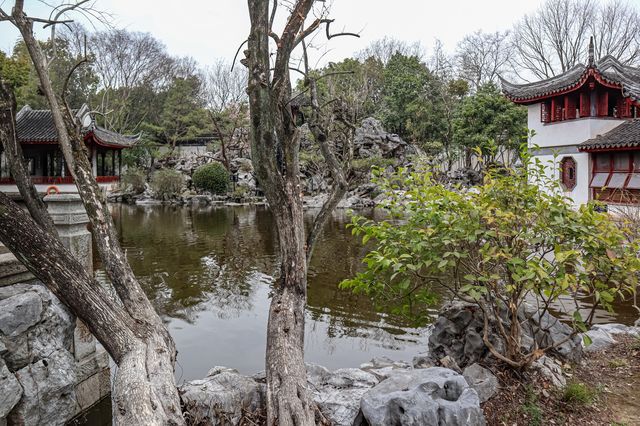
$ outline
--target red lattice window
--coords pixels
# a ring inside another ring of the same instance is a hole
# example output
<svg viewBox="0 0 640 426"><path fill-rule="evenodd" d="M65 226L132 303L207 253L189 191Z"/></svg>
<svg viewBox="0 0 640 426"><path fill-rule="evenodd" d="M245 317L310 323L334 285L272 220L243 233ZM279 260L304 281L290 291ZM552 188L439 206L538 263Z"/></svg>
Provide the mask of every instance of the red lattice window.
<svg viewBox="0 0 640 426"><path fill-rule="evenodd" d="M571 157L565 157L560 161L561 182L563 186L566 190L572 190L576 187L577 183L577 166L575 160Z"/></svg>

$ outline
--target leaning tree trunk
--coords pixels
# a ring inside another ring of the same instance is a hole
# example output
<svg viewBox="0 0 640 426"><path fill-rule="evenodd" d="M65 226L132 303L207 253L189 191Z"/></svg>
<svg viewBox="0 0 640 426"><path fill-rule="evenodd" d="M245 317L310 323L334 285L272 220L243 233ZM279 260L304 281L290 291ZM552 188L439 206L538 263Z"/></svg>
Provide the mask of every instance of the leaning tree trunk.
<svg viewBox="0 0 640 426"><path fill-rule="evenodd" d="M106 271L130 320L135 324L134 330L144 337L137 340L134 348L121 356L123 363L119 365L118 376L123 376L119 383L125 383L124 387L115 389L113 398L116 416L115 420L123 424L183 424L178 395L173 374L176 352L173 340L137 281L120 246L110 213L92 172L87 150L75 119L68 106L63 104L56 96L47 69L47 62L40 45L33 35L33 20L23 13L23 1L17 0L10 20L20 31L40 81L40 85L51 108L52 117L57 132L59 145L76 184L92 227L95 244ZM103 325L87 322L89 328L97 329ZM35 268L39 263L31 263ZM150 416L145 421L144 416Z"/></svg>
<svg viewBox="0 0 640 426"><path fill-rule="evenodd" d="M168 347L163 334L147 324L135 321L121 305L113 301L105 289L91 277L80 263L62 244L57 238L40 227L21 209L0 191L0 239L34 275L38 278L79 318L84 322L109 353L117 365L117 371L113 385L114 423L118 425L179 425L184 424L173 378L173 348Z"/></svg>
<svg viewBox="0 0 640 426"><path fill-rule="evenodd" d="M30 175L24 162L24 158L21 146L17 138L15 117L16 113L16 100L12 89L9 84L3 81L0 74L0 144L4 149L5 155L10 168L11 174L22 197L23 201L34 220L44 229L54 235L56 234L55 228L53 222L48 214L45 204L31 181Z"/></svg>

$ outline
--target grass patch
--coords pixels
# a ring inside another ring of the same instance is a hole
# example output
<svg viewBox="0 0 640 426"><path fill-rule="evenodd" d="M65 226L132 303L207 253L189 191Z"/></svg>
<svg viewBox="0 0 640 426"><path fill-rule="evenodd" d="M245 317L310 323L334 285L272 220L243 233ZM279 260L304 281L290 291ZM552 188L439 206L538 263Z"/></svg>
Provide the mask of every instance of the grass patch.
<svg viewBox="0 0 640 426"><path fill-rule="evenodd" d="M529 420L529 426L541 426L543 418L543 412L541 408L538 404L538 399L532 387L528 386L526 389L526 399L524 404L521 409L523 413Z"/></svg>
<svg viewBox="0 0 640 426"><path fill-rule="evenodd" d="M609 366L612 368L616 368L627 367L629 364L627 360L621 358L617 358L609 361Z"/></svg>
<svg viewBox="0 0 640 426"><path fill-rule="evenodd" d="M587 405L591 404L594 400L596 395L596 391L594 389L583 383L575 382L567 384L563 394L563 401L573 404L578 405Z"/></svg>

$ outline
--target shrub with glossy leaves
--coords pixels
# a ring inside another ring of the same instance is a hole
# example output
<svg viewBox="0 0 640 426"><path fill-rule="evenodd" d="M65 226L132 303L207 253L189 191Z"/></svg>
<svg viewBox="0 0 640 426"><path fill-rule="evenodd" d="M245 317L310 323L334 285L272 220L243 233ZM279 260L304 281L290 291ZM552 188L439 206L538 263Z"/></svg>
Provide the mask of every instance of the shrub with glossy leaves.
<svg viewBox="0 0 640 426"><path fill-rule="evenodd" d="M352 279L342 282L340 287L371 295L382 305L393 306L394 313L403 313L418 321L427 319L436 294L444 292L448 297L461 299L478 305L488 322L498 321L497 328L507 348L498 355L484 337L485 343L495 356L513 367L527 366L552 348L524 348L520 339L522 335L518 314L526 301L535 301L542 313L561 299L572 321L575 332L585 331L593 319L596 307L612 311L614 299L628 297L636 286L640 262L637 256L639 248L637 241L629 241L624 230L594 204L583 205L576 209L562 193L558 183L546 177L544 164L523 153L524 168L488 171L483 185L469 189L446 187L434 181L428 172L402 170L391 178L378 173L377 180L389 199L384 205L389 214L385 220L376 221L356 216L351 223L353 233L362 237L363 243L374 242L375 246L364 258L365 270ZM491 314L505 311L507 316Z"/></svg>
<svg viewBox="0 0 640 426"><path fill-rule="evenodd" d="M201 166L194 172L192 177L194 185L199 189L204 191L208 191L214 194L223 194L227 192L229 184L229 174L226 168L221 163L215 162Z"/></svg>

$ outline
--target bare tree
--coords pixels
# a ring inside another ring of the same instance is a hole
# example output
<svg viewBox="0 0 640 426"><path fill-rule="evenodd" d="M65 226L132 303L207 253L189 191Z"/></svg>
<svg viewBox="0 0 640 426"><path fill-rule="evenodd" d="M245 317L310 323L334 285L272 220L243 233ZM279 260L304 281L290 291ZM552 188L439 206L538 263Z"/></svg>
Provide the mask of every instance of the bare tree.
<svg viewBox="0 0 640 426"><path fill-rule="evenodd" d="M518 76L524 77L520 69L530 72L537 78L548 78L560 73L565 72L580 62L587 46L589 33L589 25L596 15L596 5L594 0L547 0L534 14L525 16L514 28L512 43L514 54L513 60Z"/></svg>
<svg viewBox="0 0 640 426"><path fill-rule="evenodd" d="M0 8L0 20L12 23L20 32L28 50L45 96L50 105L60 147L89 217L96 246L106 271L116 291L120 303L115 303L79 266L55 238L37 226L4 195L0 193L0 238L21 261L49 288L71 307L74 313L84 321L109 352L118 366L114 387L114 421L119 424L184 424L173 374L176 352L173 340L138 283L119 244L112 219L93 175L78 121L65 101L65 93L55 94L48 71L49 63L33 33L34 22L40 22L50 26L66 22L65 13L87 7L87 0L81 0L66 6L47 19L29 17L24 13L24 0L17 0L10 15ZM81 60L70 72L68 79L75 68L84 64Z"/></svg>
<svg viewBox="0 0 640 426"><path fill-rule="evenodd" d="M433 51L428 60L428 66L433 74L442 80L449 80L454 77L455 71L454 62L453 58L448 55L441 40L437 39L436 40L433 47Z"/></svg>
<svg viewBox="0 0 640 426"><path fill-rule="evenodd" d="M233 138L237 131L244 123L247 113L247 74L245 70L238 68L231 69L231 65L221 59L212 66L205 69L203 80L204 84L203 92L209 117L220 139L222 156L225 166L229 169L229 160L227 156L226 148Z"/></svg>
<svg viewBox="0 0 640 426"><path fill-rule="evenodd" d="M617 58L622 62L626 64L638 64L640 59L640 15L637 9L629 4L622 0L614 0L601 6L597 12L596 19L593 19L589 27L591 32L594 36L596 57L600 58L607 55L611 55Z"/></svg>
<svg viewBox="0 0 640 426"><path fill-rule="evenodd" d="M509 54L510 48L508 40L509 33L505 32L485 33L479 30L466 36L458 45L456 55L456 60L461 78L465 80L475 89L484 84L490 82L497 83L499 75L503 74L509 61Z"/></svg>
<svg viewBox="0 0 640 426"><path fill-rule="evenodd" d="M93 56L92 67L100 79L102 94L99 109L103 115L105 127L118 132L137 131L145 116L134 115L130 104L136 88L147 86L153 90L157 90L169 84L175 75L176 65L171 57L167 54L165 46L149 33L134 32L119 29L94 33L89 39L89 47ZM189 67L192 63L185 63L183 68Z"/></svg>
<svg viewBox="0 0 640 426"><path fill-rule="evenodd" d="M407 56L415 56L422 60L426 55L424 47L418 42L409 43L405 41L399 40L392 37L385 36L384 38L374 41L366 48L357 53L356 57L362 60L365 60L371 57L378 59L385 65L394 54L398 53Z"/></svg>
<svg viewBox="0 0 640 426"><path fill-rule="evenodd" d="M596 43L596 54L600 57L610 54L627 64L637 63L640 53L640 23L637 9L622 0L616 0L606 3L598 3L593 0L548 0L533 14L527 15L514 27L512 39L512 63L515 73L524 80L535 78L548 78L564 72L586 60L589 37L594 36Z"/></svg>
<svg viewBox="0 0 640 426"><path fill-rule="evenodd" d="M315 80L307 79L312 105L310 127L331 170L334 181L332 194L318 216L310 234L305 237L299 163L300 131L297 124L298 110L292 106L290 70L291 55L296 47L302 47L306 57L305 39L324 25L328 39L337 36L330 31L331 20L326 17L327 11L323 4L315 13L316 17L309 25L304 25L313 8L315 0L298 0L287 5L290 12L283 30L278 34L272 28L278 5L278 1L260 0L248 0L251 29L243 62L249 69L248 89L250 110L252 161L274 217L278 231L281 264L279 277L274 284L268 322L266 362L267 388L267 425L314 425L314 407L307 384L304 360L304 328L308 262L315 239L331 211L336 199L345 186L344 173L331 148L321 105L317 101ZM270 40L275 41L274 50Z"/></svg>

